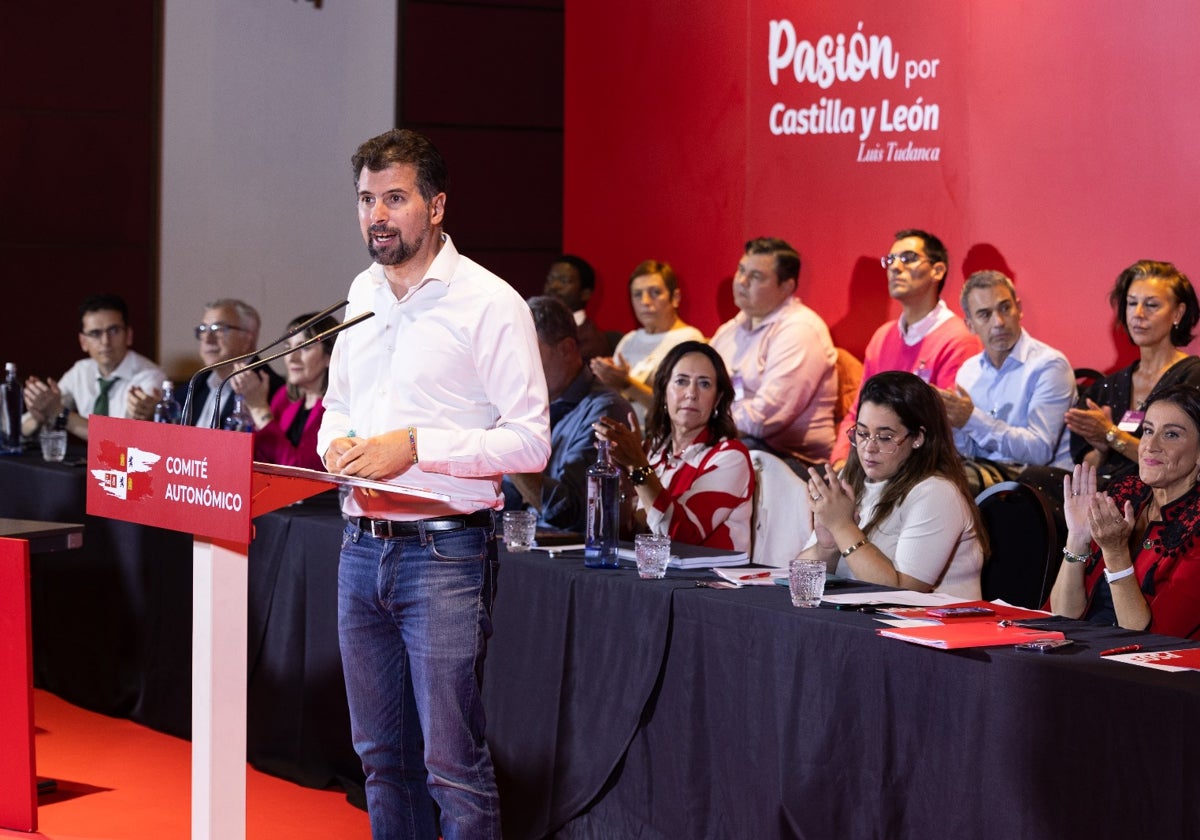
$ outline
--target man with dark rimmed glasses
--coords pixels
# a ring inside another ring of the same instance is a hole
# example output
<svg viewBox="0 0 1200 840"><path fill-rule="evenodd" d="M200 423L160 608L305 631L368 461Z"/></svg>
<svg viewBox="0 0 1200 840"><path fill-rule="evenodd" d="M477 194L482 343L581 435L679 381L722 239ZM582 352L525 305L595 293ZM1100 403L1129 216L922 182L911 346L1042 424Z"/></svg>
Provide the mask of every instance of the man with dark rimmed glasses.
<svg viewBox="0 0 1200 840"><path fill-rule="evenodd" d="M51 427L65 411L65 428L76 437L86 440L88 433L88 418L92 413L149 420L165 375L153 361L131 350L134 330L129 326L127 304L116 294L100 294L87 297L79 307L79 343L87 357L76 362L59 380L30 377L25 384L24 397L28 411L22 423L22 434L31 435L40 427Z"/></svg>
<svg viewBox="0 0 1200 840"><path fill-rule="evenodd" d="M966 359L982 350L980 342L940 298L949 266L947 250L939 238L923 230L905 229L896 233L893 244L880 263L886 272L888 295L902 305L901 317L881 325L868 343L864 357L863 383L881 371L896 370L911 372L938 388L953 389L958 369ZM849 453L848 430L856 424L856 410L852 409L843 419L831 459L836 468L843 465Z"/></svg>

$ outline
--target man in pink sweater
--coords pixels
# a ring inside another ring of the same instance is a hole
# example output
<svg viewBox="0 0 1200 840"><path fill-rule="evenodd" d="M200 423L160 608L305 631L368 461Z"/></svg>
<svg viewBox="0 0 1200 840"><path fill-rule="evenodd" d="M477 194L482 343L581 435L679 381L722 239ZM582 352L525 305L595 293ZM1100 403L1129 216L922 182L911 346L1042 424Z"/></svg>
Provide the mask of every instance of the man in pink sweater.
<svg viewBox="0 0 1200 840"><path fill-rule="evenodd" d="M897 232L889 253L881 261L887 273L889 295L903 306L901 316L880 326L866 347L862 382L881 371L898 370L912 372L938 388L953 389L957 371L966 359L982 350L979 339L968 331L962 319L953 313L940 297L948 269L948 255L944 244L936 236L921 230L910 229ZM857 419L855 407L843 418L830 460L839 470L849 454L848 430L854 427Z"/></svg>

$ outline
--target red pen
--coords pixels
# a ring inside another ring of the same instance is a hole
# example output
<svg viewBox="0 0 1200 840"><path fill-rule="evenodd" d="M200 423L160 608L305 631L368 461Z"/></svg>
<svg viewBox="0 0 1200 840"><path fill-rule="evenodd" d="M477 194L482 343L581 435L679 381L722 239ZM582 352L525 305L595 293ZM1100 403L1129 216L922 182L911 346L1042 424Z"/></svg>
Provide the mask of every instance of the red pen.
<svg viewBox="0 0 1200 840"><path fill-rule="evenodd" d="M1132 644L1101 651L1099 655L1104 656L1136 652L1141 650L1141 644Z"/></svg>
<svg viewBox="0 0 1200 840"><path fill-rule="evenodd" d="M771 576L771 572L763 572L759 573L756 573L738 576L738 580L749 580L767 578Z"/></svg>

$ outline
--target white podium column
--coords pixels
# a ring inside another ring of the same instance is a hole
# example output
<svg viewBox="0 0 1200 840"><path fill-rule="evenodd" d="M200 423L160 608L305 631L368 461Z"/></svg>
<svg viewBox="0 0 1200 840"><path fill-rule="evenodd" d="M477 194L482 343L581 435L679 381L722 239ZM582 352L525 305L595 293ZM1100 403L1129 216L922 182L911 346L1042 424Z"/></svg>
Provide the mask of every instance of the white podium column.
<svg viewBox="0 0 1200 840"><path fill-rule="evenodd" d="M194 542L193 561L192 728L191 831L192 840L244 840L246 832L246 745L248 596L246 552L197 538Z"/></svg>

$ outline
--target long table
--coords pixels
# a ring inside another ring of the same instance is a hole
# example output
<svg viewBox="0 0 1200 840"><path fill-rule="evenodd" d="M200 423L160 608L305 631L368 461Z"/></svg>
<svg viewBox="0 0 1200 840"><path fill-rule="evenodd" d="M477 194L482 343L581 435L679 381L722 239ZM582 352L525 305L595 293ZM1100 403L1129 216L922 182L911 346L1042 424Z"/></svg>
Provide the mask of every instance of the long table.
<svg viewBox="0 0 1200 840"><path fill-rule="evenodd" d="M489 740L497 765L506 838L904 837L1047 838L1099 836L1200 837L1200 727L1200 674L1165 674L1102 660L1097 651L1135 639L1146 647L1183 647L1181 641L1066 621L1058 624L1076 644L1047 655L999 648L946 652L877 637L869 616L792 608L783 586L716 590L694 587L701 574L672 572L662 581L640 581L632 570L583 569L581 560L502 553L494 626L484 676ZM74 702L186 735L189 702L190 542L185 536L106 520L81 520L83 469L22 457L0 458L0 516L87 521L85 548L34 561L36 683ZM307 503L258 518L250 555L249 758L259 768L318 787L337 780L361 798L361 771L351 748L336 637L336 559L342 524L331 503Z"/></svg>
<svg viewBox="0 0 1200 840"><path fill-rule="evenodd" d="M699 588L685 575L641 582L631 570L588 570L575 562L530 555L504 559L485 684L491 742L500 776L506 838L965 837L979 838L1188 837L1200 836L1200 673L1172 674L1101 660L1098 651L1135 639L1148 648L1186 648L1188 642L1061 620L1053 622L1077 643L1048 655L1005 648L941 651L876 636L873 617L828 609L793 609L784 587L753 587L734 591Z"/></svg>

